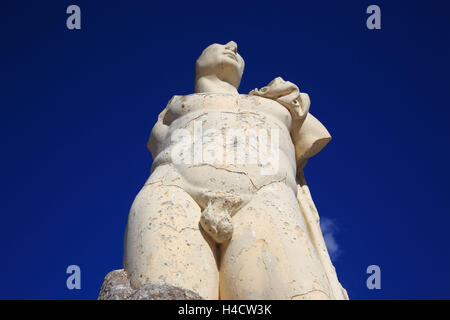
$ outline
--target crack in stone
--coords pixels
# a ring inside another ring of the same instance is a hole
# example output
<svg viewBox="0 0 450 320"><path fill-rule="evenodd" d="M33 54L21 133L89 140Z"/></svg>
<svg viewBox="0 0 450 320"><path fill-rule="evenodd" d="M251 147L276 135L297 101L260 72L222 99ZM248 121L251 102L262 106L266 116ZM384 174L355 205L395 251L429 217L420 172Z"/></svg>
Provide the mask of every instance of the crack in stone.
<svg viewBox="0 0 450 320"><path fill-rule="evenodd" d="M208 113L203 113L189 120L185 123L183 124L185 129L191 122L192 122L206 115L208 115Z"/></svg>
<svg viewBox="0 0 450 320"><path fill-rule="evenodd" d="M201 164L189 166L189 168L205 166L208 166L218 170L223 170L232 173L241 174L246 176L249 180L252 185L257 192L258 188L254 183L253 180L249 177L247 173L242 171L235 171L225 168L223 168L217 167L211 164L205 163L203 163Z"/></svg>
<svg viewBox="0 0 450 320"><path fill-rule="evenodd" d="M313 292L319 292L323 293L329 300L329 295L325 291L318 289L313 289L311 290L310 290L304 293L295 295L290 298L292 300L296 299L295 298L303 296L309 294Z"/></svg>

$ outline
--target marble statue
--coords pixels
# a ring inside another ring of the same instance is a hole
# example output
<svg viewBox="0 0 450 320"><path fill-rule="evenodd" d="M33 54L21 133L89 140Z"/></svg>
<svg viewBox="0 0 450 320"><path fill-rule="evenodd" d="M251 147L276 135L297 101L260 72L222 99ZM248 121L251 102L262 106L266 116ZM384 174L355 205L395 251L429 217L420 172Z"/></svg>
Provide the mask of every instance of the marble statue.
<svg viewBox="0 0 450 320"><path fill-rule="evenodd" d="M136 291L151 287L158 292L154 295L146 293L144 298L161 298L162 291L176 289L178 293L162 297L169 299L348 299L347 293L340 284L328 254L319 224L319 217L303 175L303 169L308 159L319 152L332 139L325 127L309 113L310 101L307 93L301 93L296 85L279 77L260 89L256 89L247 94L239 94L238 89L244 69L244 61L237 51L237 44L232 41L224 45L214 43L206 48L195 64L195 93L184 96L173 96L166 107L160 114L149 139L148 146L153 158L151 174L134 201L130 211L125 234L123 269L109 275L103 285L99 299L139 298ZM113 285L128 290L123 296L115 295Z"/></svg>

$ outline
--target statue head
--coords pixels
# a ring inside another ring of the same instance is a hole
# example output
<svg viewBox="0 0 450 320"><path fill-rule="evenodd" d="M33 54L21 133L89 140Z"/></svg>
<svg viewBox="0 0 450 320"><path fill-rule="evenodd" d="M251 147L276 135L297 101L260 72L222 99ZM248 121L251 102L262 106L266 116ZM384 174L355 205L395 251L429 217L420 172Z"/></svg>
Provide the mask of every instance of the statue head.
<svg viewBox="0 0 450 320"><path fill-rule="evenodd" d="M213 44L207 47L196 61L195 72L195 92L224 92L237 91L241 80L244 69L244 60L237 52L237 45L233 40L224 45L218 44Z"/></svg>

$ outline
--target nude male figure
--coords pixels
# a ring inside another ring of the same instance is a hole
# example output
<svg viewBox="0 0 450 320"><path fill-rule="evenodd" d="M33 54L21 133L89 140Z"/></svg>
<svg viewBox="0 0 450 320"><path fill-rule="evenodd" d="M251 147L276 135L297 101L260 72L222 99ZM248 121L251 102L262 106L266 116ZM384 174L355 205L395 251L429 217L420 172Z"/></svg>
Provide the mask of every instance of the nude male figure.
<svg viewBox="0 0 450 320"><path fill-rule="evenodd" d="M152 131L148 146L154 159L151 175L135 199L129 214L124 247L124 268L134 289L149 283L167 284L194 291L206 299L342 299L347 298L336 277L323 241L314 207L302 175L302 170L308 158L318 152L329 140L328 131L309 113L309 98L293 84L278 77L263 89L252 91L248 96L237 92L244 68L244 61L237 51L237 44L232 41L224 45L214 44L206 48L196 62L195 93L187 96L174 96L160 115ZM239 134L231 140L226 137L228 132L266 133L267 140L256 138L253 145L247 137L238 144ZM272 157L270 161L248 161L252 148ZM266 151L275 151L275 158Z"/></svg>

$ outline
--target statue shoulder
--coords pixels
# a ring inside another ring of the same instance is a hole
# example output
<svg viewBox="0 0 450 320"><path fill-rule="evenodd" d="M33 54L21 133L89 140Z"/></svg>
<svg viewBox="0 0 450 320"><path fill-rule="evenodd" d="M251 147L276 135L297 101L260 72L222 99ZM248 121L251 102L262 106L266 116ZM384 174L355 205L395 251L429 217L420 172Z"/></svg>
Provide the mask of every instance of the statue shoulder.
<svg viewBox="0 0 450 320"><path fill-rule="evenodd" d="M166 107L166 108L175 109L181 108L182 105L186 105L185 106L189 104L194 105L198 103L202 103L204 99L208 94L202 93L192 93L194 94L180 95L174 95L169 101Z"/></svg>
<svg viewBox="0 0 450 320"><path fill-rule="evenodd" d="M293 134L296 156L297 161L301 166L305 165L307 160L318 153L330 142L331 138L330 134L326 128L319 120L309 113L308 114L300 130Z"/></svg>

